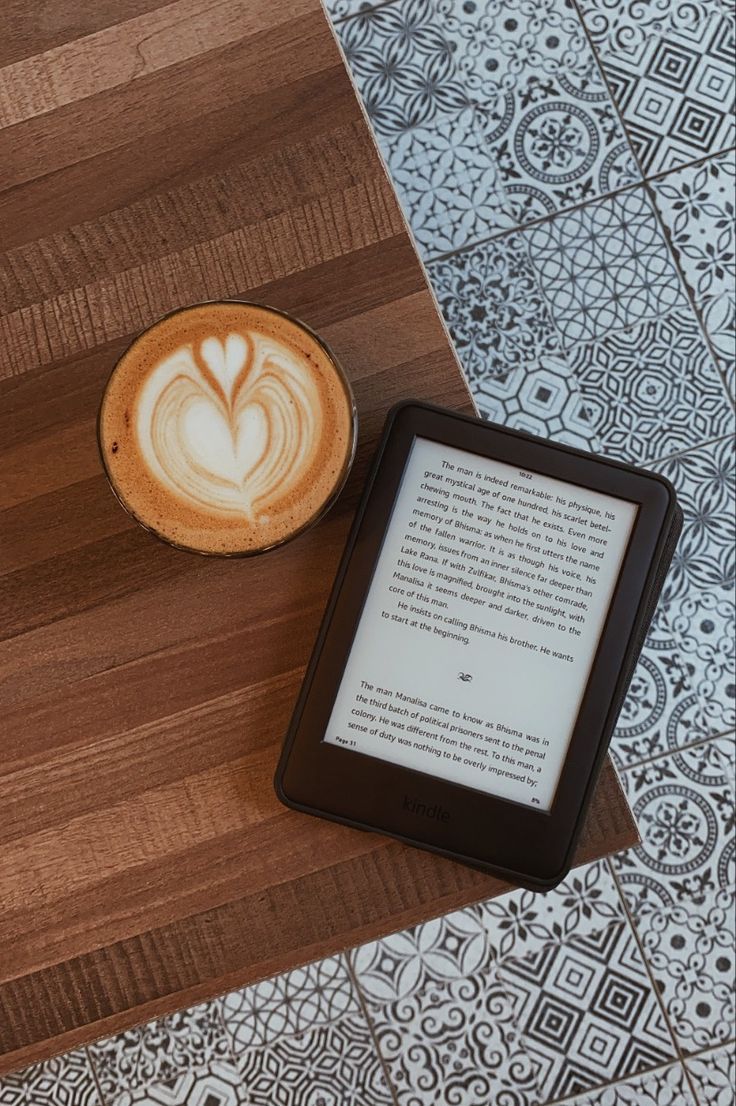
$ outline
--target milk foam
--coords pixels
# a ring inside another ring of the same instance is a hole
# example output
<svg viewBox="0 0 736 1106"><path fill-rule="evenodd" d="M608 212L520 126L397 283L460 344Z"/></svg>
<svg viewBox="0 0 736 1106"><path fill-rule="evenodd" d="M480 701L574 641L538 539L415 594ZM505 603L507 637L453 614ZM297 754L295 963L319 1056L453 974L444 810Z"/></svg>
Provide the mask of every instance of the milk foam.
<svg viewBox="0 0 736 1106"><path fill-rule="evenodd" d="M164 317L137 337L120 358L108 382L101 404L98 431L104 467L118 498L139 522L170 542L198 552L232 554L258 552L288 540L316 518L341 487L349 469L355 442L355 415L350 388L333 356L313 333L285 314L265 306L237 301L222 301L185 307Z"/></svg>
<svg viewBox="0 0 736 1106"><path fill-rule="evenodd" d="M150 473L166 490L214 516L241 516L252 522L265 521L272 503L286 494L307 474L322 430L322 403L309 365L271 335L253 331L204 338L200 343L182 346L155 366L140 390L134 428L140 453Z"/></svg>

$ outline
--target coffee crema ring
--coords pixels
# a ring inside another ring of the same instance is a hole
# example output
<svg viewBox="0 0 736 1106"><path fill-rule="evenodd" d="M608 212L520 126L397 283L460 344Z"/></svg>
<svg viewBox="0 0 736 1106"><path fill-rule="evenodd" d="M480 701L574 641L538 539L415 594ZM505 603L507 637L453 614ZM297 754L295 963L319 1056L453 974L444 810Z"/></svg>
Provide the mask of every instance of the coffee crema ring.
<svg viewBox="0 0 736 1106"><path fill-rule="evenodd" d="M123 505L143 525L172 544L203 553L245 554L273 547L302 531L328 507L342 487L352 460L355 441L355 410L348 383L328 349L310 330L279 311L235 300L184 308L165 317L138 337L123 355L110 378L101 404L98 431L101 453L110 484Z"/></svg>

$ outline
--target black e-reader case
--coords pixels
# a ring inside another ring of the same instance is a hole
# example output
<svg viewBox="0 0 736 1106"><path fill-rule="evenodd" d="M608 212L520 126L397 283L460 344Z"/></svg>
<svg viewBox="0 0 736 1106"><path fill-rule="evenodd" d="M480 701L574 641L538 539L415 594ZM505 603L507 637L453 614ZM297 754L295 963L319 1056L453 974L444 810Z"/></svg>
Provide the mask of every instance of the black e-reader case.
<svg viewBox="0 0 736 1106"><path fill-rule="evenodd" d="M397 405L389 414L345 548L289 728L274 781L280 800L293 809L393 837L536 890L551 889L567 874L587 808L682 527L682 515L672 486L663 476L481 420L411 400ZM550 811L543 811L332 744L323 739L414 438L426 438L639 504Z"/></svg>

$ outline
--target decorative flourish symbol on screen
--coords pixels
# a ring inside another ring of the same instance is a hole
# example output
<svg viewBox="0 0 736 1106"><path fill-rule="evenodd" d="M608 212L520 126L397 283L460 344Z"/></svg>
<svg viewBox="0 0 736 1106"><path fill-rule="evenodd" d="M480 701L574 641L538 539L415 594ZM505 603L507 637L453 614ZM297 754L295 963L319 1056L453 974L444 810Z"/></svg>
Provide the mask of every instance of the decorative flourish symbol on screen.
<svg viewBox="0 0 736 1106"><path fill-rule="evenodd" d="M459 681L466 682L472 682L473 676L469 673L459 672L457 677Z"/></svg>

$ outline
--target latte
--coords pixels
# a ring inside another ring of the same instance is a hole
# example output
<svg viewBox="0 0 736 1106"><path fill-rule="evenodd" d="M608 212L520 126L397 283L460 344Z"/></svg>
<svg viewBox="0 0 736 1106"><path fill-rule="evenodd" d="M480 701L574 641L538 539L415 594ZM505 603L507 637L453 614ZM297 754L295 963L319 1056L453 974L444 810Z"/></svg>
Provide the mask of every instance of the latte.
<svg viewBox="0 0 736 1106"><path fill-rule="evenodd" d="M184 308L165 317L135 340L115 367L101 403L98 428L101 453L112 488L125 507L141 524L172 544L204 553L230 554L258 552L283 542L309 525L331 502L345 481L354 450L355 416L350 388L334 359L311 331L274 309L229 300Z"/></svg>

